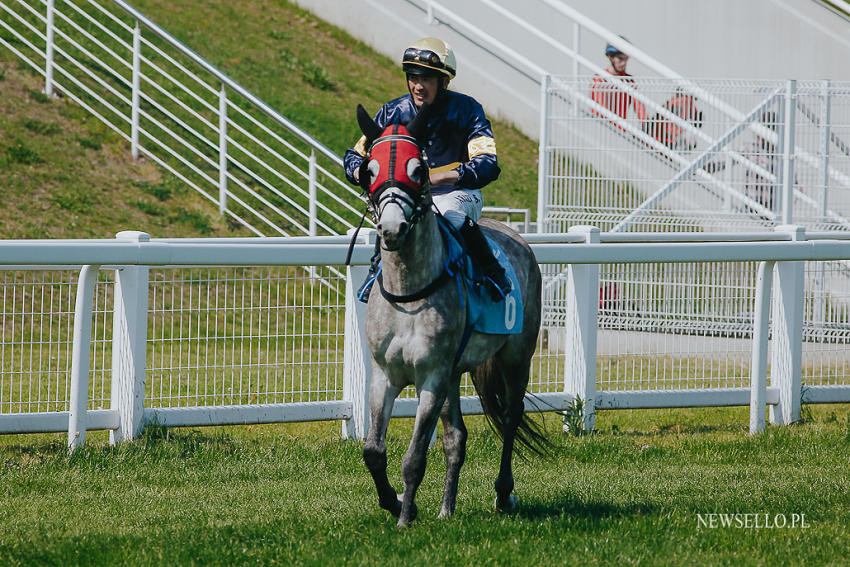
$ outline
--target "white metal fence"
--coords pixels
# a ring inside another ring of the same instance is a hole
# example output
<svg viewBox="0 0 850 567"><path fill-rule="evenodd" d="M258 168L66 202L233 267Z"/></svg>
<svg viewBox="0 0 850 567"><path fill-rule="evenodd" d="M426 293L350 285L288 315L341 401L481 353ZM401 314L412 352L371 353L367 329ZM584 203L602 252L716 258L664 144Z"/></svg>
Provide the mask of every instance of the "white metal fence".
<svg viewBox="0 0 850 567"><path fill-rule="evenodd" d="M850 222L850 84L822 82L728 81L645 79L623 79L608 75L577 78L554 77L546 80L542 94L546 119L541 138L541 188L538 217L543 220L540 231L560 232L571 223L590 223L614 232L633 230L699 230L703 231L768 230L780 222L800 224L815 230L848 229Z"/></svg>
<svg viewBox="0 0 850 567"><path fill-rule="evenodd" d="M342 159L124 1L104 2L77 0L16 0L0 3L0 43L45 78L45 92L69 97L130 143L133 156L146 155L220 208L220 212L260 236L338 234L357 223L363 209L356 190L341 177Z"/></svg>
<svg viewBox="0 0 850 567"><path fill-rule="evenodd" d="M0 433L68 431L71 448L84 442L86 429L110 429L114 440L133 438L151 420L169 426L342 419L345 435L361 437L365 432L369 366L361 337L364 308L353 296L372 249L368 243L358 245L345 282L324 271L343 262L347 237L214 240L149 240L141 233L123 233L114 241L0 241L0 261L3 265L0 394ZM564 324L542 334L532 368L530 409L563 409L576 394L589 401L588 425L596 408L751 404L752 430L763 428L765 408L771 405L776 423L786 423L798 416L800 402L850 401L850 385L844 341L814 340L804 332L816 312L802 285L804 259L820 265L850 259L850 233L775 232L736 241L734 234L716 235L716 242L679 235L634 234L632 243L590 228L563 235L527 235L542 265L567 265ZM672 352L660 346L666 338L663 333L619 333L604 329L606 304L597 302L600 264L635 270L659 261L685 273L696 263L710 262L718 266L757 261L761 271L753 282L755 297L741 305L736 337L721 337L695 329L692 342ZM398 400L395 416L414 415L415 399ZM345 288L345 304L327 301L334 288ZM481 411L474 398L464 398L465 412ZM315 265L316 275L294 267ZM768 386L768 335L772 335ZM829 333L849 324L846 316ZM768 318L772 288L773 316ZM776 264L776 286L770 286ZM463 394L474 394L468 383Z"/></svg>

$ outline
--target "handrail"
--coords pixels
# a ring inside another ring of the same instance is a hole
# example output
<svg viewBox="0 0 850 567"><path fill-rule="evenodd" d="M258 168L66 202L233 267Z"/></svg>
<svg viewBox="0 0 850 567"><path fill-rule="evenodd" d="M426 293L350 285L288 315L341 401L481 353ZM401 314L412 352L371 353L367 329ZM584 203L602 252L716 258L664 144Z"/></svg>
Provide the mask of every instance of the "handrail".
<svg viewBox="0 0 850 567"><path fill-rule="evenodd" d="M845 0L813 0L818 4L826 8L830 11L850 22L850 3Z"/></svg>
<svg viewBox="0 0 850 567"><path fill-rule="evenodd" d="M234 80L174 37L132 6L123 0L113 0L115 4L171 46L202 67L222 83L247 100L257 108L284 127L297 137L340 166L344 165L342 158L324 145L298 127Z"/></svg>
<svg viewBox="0 0 850 567"><path fill-rule="evenodd" d="M339 233L354 225L362 212L357 194L342 177L343 159L167 32L125 0L105 3L101 0L22 0L0 4L4 16L0 25L27 49L20 50L0 36L0 42L45 77L45 93L59 90L129 142L133 159L143 154L218 207L232 225L241 225L256 235L324 232ZM31 49L37 56L28 58Z"/></svg>

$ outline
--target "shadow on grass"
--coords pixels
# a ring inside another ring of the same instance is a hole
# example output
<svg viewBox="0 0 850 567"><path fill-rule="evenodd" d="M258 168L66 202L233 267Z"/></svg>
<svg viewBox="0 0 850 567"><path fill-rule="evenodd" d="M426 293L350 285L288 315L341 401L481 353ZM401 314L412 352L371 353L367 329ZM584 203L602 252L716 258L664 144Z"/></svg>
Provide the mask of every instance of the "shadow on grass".
<svg viewBox="0 0 850 567"><path fill-rule="evenodd" d="M570 493L566 493L561 496L548 499L542 499L525 497L521 501L516 517L531 520L540 520L553 517L570 516L593 520L656 515L660 511L655 505L645 502L636 502L620 504L601 500L583 500Z"/></svg>

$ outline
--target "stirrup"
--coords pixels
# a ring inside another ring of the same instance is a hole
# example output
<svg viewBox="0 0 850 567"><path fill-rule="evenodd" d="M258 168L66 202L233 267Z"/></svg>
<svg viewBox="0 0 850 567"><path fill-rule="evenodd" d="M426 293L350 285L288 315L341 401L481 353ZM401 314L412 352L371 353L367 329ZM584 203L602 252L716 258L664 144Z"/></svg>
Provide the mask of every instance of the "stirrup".
<svg viewBox="0 0 850 567"><path fill-rule="evenodd" d="M361 302L368 303L371 290L377 278L380 268L376 269L372 264L365 280L356 293L356 298Z"/></svg>
<svg viewBox="0 0 850 567"><path fill-rule="evenodd" d="M495 302L501 301L512 291L513 287L504 270L498 264L492 268L488 270L485 276L488 291L492 300Z"/></svg>

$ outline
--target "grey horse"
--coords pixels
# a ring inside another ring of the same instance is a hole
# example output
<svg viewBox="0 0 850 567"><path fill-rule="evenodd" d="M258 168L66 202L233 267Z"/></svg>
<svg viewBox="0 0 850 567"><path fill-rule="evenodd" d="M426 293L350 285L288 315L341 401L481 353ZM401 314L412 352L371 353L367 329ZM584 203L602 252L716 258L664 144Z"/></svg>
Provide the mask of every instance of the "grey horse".
<svg viewBox="0 0 850 567"><path fill-rule="evenodd" d="M429 184L418 141L425 138L428 110L424 107L408 126L393 125L382 131L360 106L357 120L366 137L369 153L361 170L361 184L368 192L381 243L382 268L376 288L369 297L366 315L366 336L371 353L373 370L370 391L370 427L362 454L375 483L380 506L398 517L398 527L406 526L418 516L414 497L425 473L427 451L439 417L444 425L443 447L447 468L440 518L454 514L460 469L465 459L467 434L460 408L460 376L469 371L486 415L503 441L500 469L495 484L495 509L512 512L517 506L511 466L515 440L538 452L549 445L536 426L524 413L524 399L541 319L541 273L532 251L517 233L501 223L485 219L480 223L485 234L497 242L510 260L518 278L523 300L523 330L520 334L501 335L473 332L460 353L467 321L459 286L446 276L447 253L438 221L430 206ZM399 496L388 480L385 438L395 399L407 385L415 385L419 399L412 439L402 462L403 496Z"/></svg>

